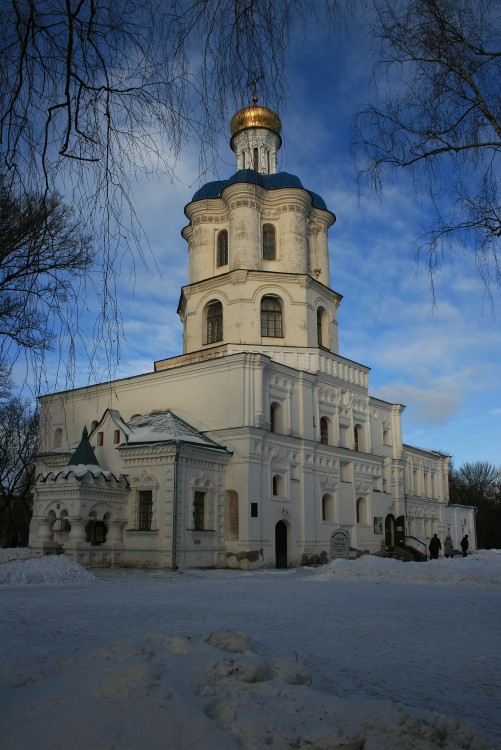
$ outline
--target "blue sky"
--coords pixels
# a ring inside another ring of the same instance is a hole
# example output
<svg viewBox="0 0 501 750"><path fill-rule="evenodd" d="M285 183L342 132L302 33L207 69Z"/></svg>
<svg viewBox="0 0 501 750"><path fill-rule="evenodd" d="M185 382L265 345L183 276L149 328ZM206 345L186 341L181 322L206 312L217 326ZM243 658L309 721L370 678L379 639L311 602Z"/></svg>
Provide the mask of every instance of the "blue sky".
<svg viewBox="0 0 501 750"><path fill-rule="evenodd" d="M427 210L426 196L415 196L411 181L403 174L387 182L380 200L366 191L358 198L356 188L356 169L349 156L351 116L367 99L371 60L362 34L352 42L317 30L293 44L288 67L289 99L281 113L283 142L279 168L299 176L304 186L320 194L338 218L330 233L331 287L344 296L339 312L339 354L371 367L370 392L379 398L406 405L403 417L403 442L452 454L455 464L480 460L501 465L501 292L493 290L494 315L469 255L459 253L445 262L435 278L435 301L425 265L418 265L413 251ZM221 134L217 174L199 178L197 145L186 147L177 165L175 185L166 176L141 183L136 191L136 210L150 241L157 268L138 266L134 277L124 266L119 281L119 301L126 337L117 374L121 376L151 371L154 360L182 353L181 324L176 313L180 289L187 280L187 248L179 232L187 222L182 211L202 182L231 175L236 169L228 132Z"/></svg>

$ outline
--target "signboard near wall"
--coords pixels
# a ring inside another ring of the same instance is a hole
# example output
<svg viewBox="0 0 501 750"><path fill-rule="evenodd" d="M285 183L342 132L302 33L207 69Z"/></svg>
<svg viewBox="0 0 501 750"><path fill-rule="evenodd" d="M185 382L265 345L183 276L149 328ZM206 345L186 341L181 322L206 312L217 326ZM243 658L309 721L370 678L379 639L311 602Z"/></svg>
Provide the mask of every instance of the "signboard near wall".
<svg viewBox="0 0 501 750"><path fill-rule="evenodd" d="M331 534L330 543L330 559L338 559L340 558L349 559L350 541L350 537L349 532L343 529L338 529Z"/></svg>

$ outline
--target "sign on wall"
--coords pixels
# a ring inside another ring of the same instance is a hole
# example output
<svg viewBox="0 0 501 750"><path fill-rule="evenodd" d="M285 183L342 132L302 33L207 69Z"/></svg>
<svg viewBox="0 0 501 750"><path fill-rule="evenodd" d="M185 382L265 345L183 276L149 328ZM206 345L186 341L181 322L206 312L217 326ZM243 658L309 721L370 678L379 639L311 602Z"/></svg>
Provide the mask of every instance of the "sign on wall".
<svg viewBox="0 0 501 750"><path fill-rule="evenodd" d="M374 517L374 534L383 534L383 517Z"/></svg>

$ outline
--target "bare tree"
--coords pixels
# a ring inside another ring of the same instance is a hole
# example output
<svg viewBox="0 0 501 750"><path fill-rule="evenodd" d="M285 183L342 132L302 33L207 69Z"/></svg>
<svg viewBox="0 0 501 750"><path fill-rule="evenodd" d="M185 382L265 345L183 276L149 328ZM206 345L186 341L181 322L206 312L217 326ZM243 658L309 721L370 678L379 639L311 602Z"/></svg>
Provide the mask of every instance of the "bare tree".
<svg viewBox="0 0 501 750"><path fill-rule="evenodd" d="M47 196L16 191L12 182L8 187L0 175L0 358L2 372L6 373L22 351L36 359L53 345L54 329L72 333L75 326L75 311L78 303L79 281L91 268L93 256L90 239L82 234L74 219L72 211L54 194Z"/></svg>
<svg viewBox="0 0 501 750"><path fill-rule="evenodd" d="M125 249L133 263L145 259L146 239L137 220L132 185L138 174L153 174L162 169L173 177L182 144L193 140L201 153L201 168L207 167L230 107L249 103L249 80L264 73L260 81L261 100L280 108L285 90L284 57L292 24L301 24L314 4L297 0L141 0L0 0L0 171L8 181L12 174L28 195L41 192L50 199L56 189L77 212L77 218L93 238L100 254L95 258L102 276L98 290L99 308L95 329L96 345L104 344L109 356L111 341L119 342L120 314L116 304L115 287ZM336 0L326 0L326 5L336 12ZM118 361L119 349L113 349L113 360Z"/></svg>
<svg viewBox="0 0 501 750"><path fill-rule="evenodd" d="M32 506L31 483L37 448L38 417L31 402L12 395L0 401L0 546L25 546L28 542L28 531Z"/></svg>
<svg viewBox="0 0 501 750"><path fill-rule="evenodd" d="M501 145L501 101L499 83L501 79L501 10L499 0L374 0L375 20L373 27L375 37L379 42L373 79L374 91L373 101L356 115L354 122L354 151L361 160L361 178L368 178L372 187L381 190L385 173L399 168L412 174L416 191L432 198L434 215L419 243L419 250L426 250L431 276L441 261L444 250L453 250L456 242L475 251L476 266L488 289L501 282L499 249L501 236L501 211L499 189Z"/></svg>
<svg viewBox="0 0 501 750"><path fill-rule="evenodd" d="M501 544L501 468L487 462L464 463L458 470L451 466L449 481L450 497L451 502L464 505L469 505L477 508L477 527L478 543L480 547L489 548L494 547L498 548Z"/></svg>

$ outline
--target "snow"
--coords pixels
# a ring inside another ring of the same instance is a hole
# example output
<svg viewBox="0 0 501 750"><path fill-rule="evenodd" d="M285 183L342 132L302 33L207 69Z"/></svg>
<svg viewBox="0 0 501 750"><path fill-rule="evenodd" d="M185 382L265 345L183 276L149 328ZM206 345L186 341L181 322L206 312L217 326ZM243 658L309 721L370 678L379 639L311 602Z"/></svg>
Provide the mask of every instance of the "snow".
<svg viewBox="0 0 501 750"><path fill-rule="evenodd" d="M171 750L281 749L322 750L432 750L484 750L501 747L500 672L501 551L492 551L422 563L404 563L369 555L356 560L338 560L319 568L247 571L213 570L168 571L86 570L62 556L31 558L28 550L1 550L0 555L1 624L0 711L3 750Z"/></svg>

